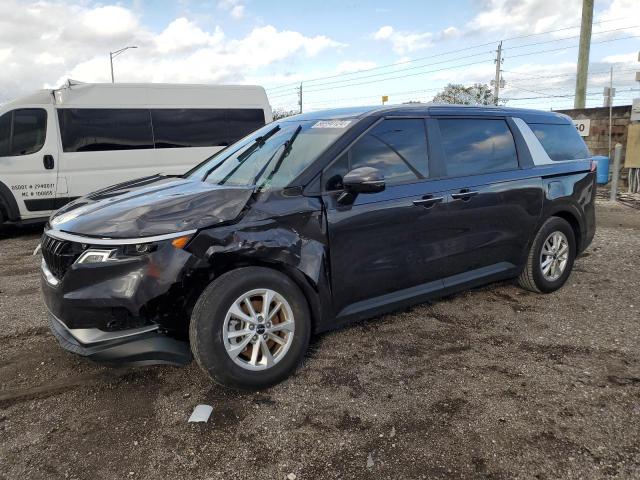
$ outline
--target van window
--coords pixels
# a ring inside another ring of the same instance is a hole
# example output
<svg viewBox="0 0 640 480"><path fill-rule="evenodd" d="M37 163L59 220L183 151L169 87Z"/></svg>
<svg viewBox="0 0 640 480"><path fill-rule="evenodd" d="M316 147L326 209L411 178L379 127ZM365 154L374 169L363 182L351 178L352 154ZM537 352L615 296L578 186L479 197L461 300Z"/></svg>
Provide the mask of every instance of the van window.
<svg viewBox="0 0 640 480"><path fill-rule="evenodd" d="M446 176L466 176L515 169L519 167L514 139L505 121L500 119L438 119L445 157Z"/></svg>
<svg viewBox="0 0 640 480"><path fill-rule="evenodd" d="M324 171L323 178L324 189L328 191L343 189L342 179L346 173L356 168L366 166L375 168L381 171L387 184L399 183L413 181L428 177L427 141L424 121L420 119L389 119L381 122L369 131L335 162Z"/></svg>
<svg viewBox="0 0 640 480"><path fill-rule="evenodd" d="M34 108L32 109L20 109L9 112L0 117L0 156L14 156L27 155L39 151L44 145L46 134L47 112L43 109Z"/></svg>
<svg viewBox="0 0 640 480"><path fill-rule="evenodd" d="M74 152L143 149L153 148L153 139L149 109L83 109L58 109L58 114L61 131L62 144L64 152Z"/></svg>
<svg viewBox="0 0 640 480"><path fill-rule="evenodd" d="M589 158L589 152L586 145L573 124L528 124L540 142L550 158L555 161L582 159Z"/></svg>
<svg viewBox="0 0 640 480"><path fill-rule="evenodd" d="M264 111L261 109L229 109L228 111L229 138L228 140L229 144L234 142L242 138L265 125Z"/></svg>
<svg viewBox="0 0 640 480"><path fill-rule="evenodd" d="M155 148L196 147L219 146L229 145L230 140L226 109L151 109Z"/></svg>

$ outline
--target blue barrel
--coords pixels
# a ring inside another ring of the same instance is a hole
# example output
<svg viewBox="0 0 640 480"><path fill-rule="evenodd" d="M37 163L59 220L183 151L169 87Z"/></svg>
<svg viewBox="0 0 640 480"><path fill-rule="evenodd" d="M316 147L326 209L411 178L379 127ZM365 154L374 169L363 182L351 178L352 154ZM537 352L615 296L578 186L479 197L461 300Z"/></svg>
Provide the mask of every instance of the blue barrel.
<svg viewBox="0 0 640 480"><path fill-rule="evenodd" d="M593 156L592 160L596 161L597 165L597 183L601 185L606 185L609 181L609 157L603 156Z"/></svg>

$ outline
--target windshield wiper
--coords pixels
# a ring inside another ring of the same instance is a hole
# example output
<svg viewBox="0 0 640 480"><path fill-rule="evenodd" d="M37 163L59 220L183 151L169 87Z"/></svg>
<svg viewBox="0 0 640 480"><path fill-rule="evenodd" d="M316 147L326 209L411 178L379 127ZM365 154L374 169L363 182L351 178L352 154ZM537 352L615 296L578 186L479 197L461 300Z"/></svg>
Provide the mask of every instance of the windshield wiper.
<svg viewBox="0 0 640 480"><path fill-rule="evenodd" d="M267 140L277 132L280 130L280 126L276 124L276 126L263 135L256 138L251 146L248 148L237 157L239 164L231 170L231 171L220 183L224 183L237 171L247 158L264 145ZM207 178L222 162L220 162L209 169L201 181L205 181Z"/></svg>
<svg viewBox="0 0 640 480"><path fill-rule="evenodd" d="M298 126L292 135L284 144L284 148L281 154L277 159L276 164L263 184L263 186L268 183L279 170L284 160L289 154L291 152L292 146L298 135L302 129L302 125L298 125ZM260 171L255 178L253 183L255 185L270 163L271 158Z"/></svg>

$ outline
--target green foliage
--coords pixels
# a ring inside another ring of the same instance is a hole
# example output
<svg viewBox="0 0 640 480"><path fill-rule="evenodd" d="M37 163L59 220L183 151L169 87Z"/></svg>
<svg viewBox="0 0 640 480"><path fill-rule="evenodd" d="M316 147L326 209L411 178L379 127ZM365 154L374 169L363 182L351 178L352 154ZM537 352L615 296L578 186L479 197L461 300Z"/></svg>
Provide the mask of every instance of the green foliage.
<svg viewBox="0 0 640 480"><path fill-rule="evenodd" d="M476 83L468 88L461 84L449 84L439 93L433 99L434 103L458 104L463 105L495 105L494 96L492 90L488 85ZM498 104L504 105L507 101L500 99Z"/></svg>

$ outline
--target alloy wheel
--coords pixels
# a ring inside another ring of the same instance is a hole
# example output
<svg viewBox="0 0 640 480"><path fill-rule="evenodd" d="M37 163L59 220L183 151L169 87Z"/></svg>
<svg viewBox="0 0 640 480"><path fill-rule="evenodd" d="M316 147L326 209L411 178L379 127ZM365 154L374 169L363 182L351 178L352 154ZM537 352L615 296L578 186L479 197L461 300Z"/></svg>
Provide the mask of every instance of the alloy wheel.
<svg viewBox="0 0 640 480"><path fill-rule="evenodd" d="M284 358L292 343L295 331L295 322L291 307L283 296L271 289L256 289L244 293L234 301L227 312L223 326L223 339L226 351L230 358L238 365L245 369L254 371L267 369L276 364Z"/></svg>
<svg viewBox="0 0 640 480"><path fill-rule="evenodd" d="M544 279L551 282L558 280L565 271L569 257L569 243L565 234L559 231L555 231L549 235L543 244L540 256L540 266Z"/></svg>

